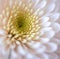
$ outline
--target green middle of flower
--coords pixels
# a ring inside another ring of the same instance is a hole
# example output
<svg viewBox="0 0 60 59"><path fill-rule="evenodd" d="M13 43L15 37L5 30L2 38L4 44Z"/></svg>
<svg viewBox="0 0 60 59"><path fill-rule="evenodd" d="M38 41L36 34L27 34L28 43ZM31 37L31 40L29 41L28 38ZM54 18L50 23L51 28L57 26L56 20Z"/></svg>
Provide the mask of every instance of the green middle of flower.
<svg viewBox="0 0 60 59"><path fill-rule="evenodd" d="M13 18L10 20L10 23L12 27L11 30L13 33L14 34L18 34L23 35L21 34L25 35L29 34L32 29L32 28L34 21L34 17L29 14L31 13L25 12L24 11L22 12L17 13L17 15Z"/></svg>

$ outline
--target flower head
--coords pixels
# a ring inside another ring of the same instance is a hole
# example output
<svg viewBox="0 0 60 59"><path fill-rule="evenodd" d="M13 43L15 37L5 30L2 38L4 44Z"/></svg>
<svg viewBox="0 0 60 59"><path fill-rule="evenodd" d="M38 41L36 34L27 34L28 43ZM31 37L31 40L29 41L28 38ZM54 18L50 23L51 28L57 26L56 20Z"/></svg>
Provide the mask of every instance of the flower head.
<svg viewBox="0 0 60 59"><path fill-rule="evenodd" d="M54 35L58 32L60 31L60 24L55 21L59 18L60 13L59 15L58 10L55 9L55 4L56 6L55 2L57 1L53 0L55 1L48 0L50 1L44 0L27 0L29 1L25 0L8 0L6 4L4 9L3 9L1 14L0 15L0 44L2 49L1 54L1 55L5 57L8 53L8 57L13 59L17 58L16 59L22 58L20 59L49 59L49 58L53 59L55 57L52 57L52 55L57 57L55 58L58 58L57 54L56 56L56 52L58 49L58 43L54 42L59 39L54 38ZM0 56L3 59L5 58L3 58ZM58 26L58 30L57 28ZM6 53L5 51L6 49Z"/></svg>

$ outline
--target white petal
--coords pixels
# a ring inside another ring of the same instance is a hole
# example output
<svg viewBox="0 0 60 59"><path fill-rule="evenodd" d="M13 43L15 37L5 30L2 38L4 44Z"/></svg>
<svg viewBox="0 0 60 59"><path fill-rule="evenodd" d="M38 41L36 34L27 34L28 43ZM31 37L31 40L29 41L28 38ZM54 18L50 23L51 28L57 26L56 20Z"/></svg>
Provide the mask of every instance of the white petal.
<svg viewBox="0 0 60 59"><path fill-rule="evenodd" d="M52 26L55 32L59 32L60 30L60 24L58 23L53 23Z"/></svg>
<svg viewBox="0 0 60 59"><path fill-rule="evenodd" d="M6 38L4 37L0 37L0 45L3 45L3 40Z"/></svg>
<svg viewBox="0 0 60 59"><path fill-rule="evenodd" d="M40 0L36 0L35 3L34 7L36 7Z"/></svg>
<svg viewBox="0 0 60 59"><path fill-rule="evenodd" d="M45 13L44 12L43 10L39 12L39 16L41 16Z"/></svg>
<svg viewBox="0 0 60 59"><path fill-rule="evenodd" d="M40 1L38 0L39 1L35 2L39 4L35 5L34 7L35 11L36 9L40 9L40 10L46 6L46 2L47 1L43 0L39 3L38 2Z"/></svg>
<svg viewBox="0 0 60 59"><path fill-rule="evenodd" d="M7 50L6 52L3 48L1 51L3 56L4 54L4 57L7 53Z"/></svg>
<svg viewBox="0 0 60 59"><path fill-rule="evenodd" d="M50 27L46 27L41 29L40 30L39 34L40 32L40 36L44 36L48 38L47 36L49 32L49 30L50 32L52 28ZM47 34L47 32L48 32L48 33Z"/></svg>
<svg viewBox="0 0 60 59"><path fill-rule="evenodd" d="M50 59L59 59L59 56L58 55L54 53L53 55L53 53L49 55L50 57Z"/></svg>
<svg viewBox="0 0 60 59"><path fill-rule="evenodd" d="M51 3L49 7L48 5L47 12L52 12L55 8L55 4L53 3Z"/></svg>
<svg viewBox="0 0 60 59"><path fill-rule="evenodd" d="M46 43L50 41L50 39L46 38L40 38L40 40L42 43Z"/></svg>
<svg viewBox="0 0 60 59"><path fill-rule="evenodd" d="M51 41L57 44L60 44L60 39L54 38L52 38Z"/></svg>
<svg viewBox="0 0 60 59"><path fill-rule="evenodd" d="M48 31L46 31L44 35L46 36L44 37L51 38L55 35L55 32L52 30Z"/></svg>
<svg viewBox="0 0 60 59"><path fill-rule="evenodd" d="M46 52L55 52L57 49L57 44L53 43L47 43L46 46Z"/></svg>
<svg viewBox="0 0 60 59"><path fill-rule="evenodd" d="M36 56L34 56L34 59L40 59L40 57Z"/></svg>
<svg viewBox="0 0 60 59"><path fill-rule="evenodd" d="M17 54L13 49L12 53L11 53L13 58L16 58L17 56Z"/></svg>
<svg viewBox="0 0 60 59"><path fill-rule="evenodd" d="M12 0L10 0L9 3L9 4L11 8L13 4Z"/></svg>
<svg viewBox="0 0 60 59"><path fill-rule="evenodd" d="M7 21L6 22L7 18L6 16L2 21L2 24L5 25ZM7 13L7 12L6 11L6 13Z"/></svg>
<svg viewBox="0 0 60 59"><path fill-rule="evenodd" d="M42 17L41 20L42 24L48 21L49 19L49 17Z"/></svg>
<svg viewBox="0 0 60 59"><path fill-rule="evenodd" d="M36 52L39 53L43 53L45 51L46 47L43 45L41 45L37 50L36 48Z"/></svg>
<svg viewBox="0 0 60 59"><path fill-rule="evenodd" d="M44 58L42 59L49 59L49 56L47 54L43 54L43 56Z"/></svg>
<svg viewBox="0 0 60 59"><path fill-rule="evenodd" d="M40 43L36 43L32 45L32 48L38 49L40 47Z"/></svg>
<svg viewBox="0 0 60 59"><path fill-rule="evenodd" d="M40 33L40 35L41 37L44 33L41 29L39 33Z"/></svg>
<svg viewBox="0 0 60 59"><path fill-rule="evenodd" d="M52 28L50 27L45 27L41 29L42 31L46 32L47 31L51 31Z"/></svg>
<svg viewBox="0 0 60 59"><path fill-rule="evenodd" d="M27 59L33 59L33 55L29 53L24 57Z"/></svg>
<svg viewBox="0 0 60 59"><path fill-rule="evenodd" d="M51 21L54 21L58 20L59 16L60 18L60 13L56 13L52 15L51 16Z"/></svg>
<svg viewBox="0 0 60 59"><path fill-rule="evenodd" d="M42 0L41 4L40 2L40 7L39 8L41 9L45 7L47 2L44 0Z"/></svg>
<svg viewBox="0 0 60 59"><path fill-rule="evenodd" d="M20 46L18 47L18 51L21 55L25 55L26 53L26 51Z"/></svg>
<svg viewBox="0 0 60 59"><path fill-rule="evenodd" d="M47 27L51 25L51 22L46 22L42 25L45 27Z"/></svg>
<svg viewBox="0 0 60 59"><path fill-rule="evenodd" d="M6 32L2 29L0 29L0 35L4 35Z"/></svg>
<svg viewBox="0 0 60 59"><path fill-rule="evenodd" d="M44 53L43 53L41 54L40 55L40 59L49 59L49 55L48 55Z"/></svg>

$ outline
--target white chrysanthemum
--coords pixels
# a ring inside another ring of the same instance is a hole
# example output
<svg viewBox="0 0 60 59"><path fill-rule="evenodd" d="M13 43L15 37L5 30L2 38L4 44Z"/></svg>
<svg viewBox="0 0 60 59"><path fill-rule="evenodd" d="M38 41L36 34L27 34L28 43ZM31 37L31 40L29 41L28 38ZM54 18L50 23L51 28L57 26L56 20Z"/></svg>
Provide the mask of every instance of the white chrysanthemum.
<svg viewBox="0 0 60 59"><path fill-rule="evenodd" d="M7 2L4 7L1 13L0 14L0 59L59 59L59 58L58 54L60 53L58 48L60 43L59 44L60 40L55 38L55 35L58 31L59 33L60 28L60 24L56 22L59 17L60 13L59 15L58 8L56 6L56 0L6 0Z"/></svg>

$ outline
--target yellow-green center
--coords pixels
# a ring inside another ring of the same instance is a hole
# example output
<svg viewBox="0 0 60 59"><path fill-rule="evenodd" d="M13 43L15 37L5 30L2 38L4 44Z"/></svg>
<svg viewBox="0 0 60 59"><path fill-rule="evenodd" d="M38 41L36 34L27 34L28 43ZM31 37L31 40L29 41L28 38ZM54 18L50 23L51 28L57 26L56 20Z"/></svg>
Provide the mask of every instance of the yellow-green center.
<svg viewBox="0 0 60 59"><path fill-rule="evenodd" d="M25 34L25 35L29 34L32 28L33 24L33 19L34 21L33 15L32 17L29 13L25 12L19 12L14 19L13 17L12 20L9 22L11 23L13 28L12 30L16 35L16 33L21 34Z"/></svg>

